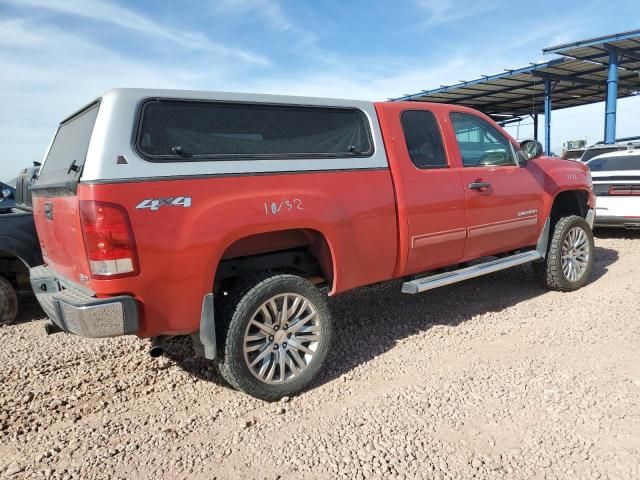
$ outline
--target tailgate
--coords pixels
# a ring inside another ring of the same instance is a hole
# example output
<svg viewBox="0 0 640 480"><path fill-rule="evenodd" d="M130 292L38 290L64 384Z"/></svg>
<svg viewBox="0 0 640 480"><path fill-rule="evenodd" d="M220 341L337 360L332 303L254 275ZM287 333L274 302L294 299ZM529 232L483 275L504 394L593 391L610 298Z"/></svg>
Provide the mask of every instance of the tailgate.
<svg viewBox="0 0 640 480"><path fill-rule="evenodd" d="M89 271L80 223L78 196L41 196L37 194L33 198L33 212L43 257L46 264L52 269L73 281L85 283L89 276Z"/></svg>
<svg viewBox="0 0 640 480"><path fill-rule="evenodd" d="M33 212L44 260L52 269L72 280L86 284L89 273L80 221L79 204L77 193L78 183L87 154L99 106L99 102L95 102L61 123L52 142L37 179L31 189L33 197Z"/></svg>

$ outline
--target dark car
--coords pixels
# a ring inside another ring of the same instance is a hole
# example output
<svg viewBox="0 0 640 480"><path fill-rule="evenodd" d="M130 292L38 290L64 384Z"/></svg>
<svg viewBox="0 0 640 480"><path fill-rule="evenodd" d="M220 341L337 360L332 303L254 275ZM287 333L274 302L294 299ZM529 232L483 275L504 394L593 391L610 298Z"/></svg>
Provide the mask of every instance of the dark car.
<svg viewBox="0 0 640 480"><path fill-rule="evenodd" d="M0 193L3 197L0 207L0 322L4 323L14 321L18 311L18 292L31 290L29 279L29 268L39 265L43 263L38 239L31 210L31 198L29 188L38 171L38 165L21 171L16 181L16 188L1 182Z"/></svg>
<svg viewBox="0 0 640 480"><path fill-rule="evenodd" d="M0 181L0 214L4 213L8 213L15 208L16 204L15 197L15 188L9 184Z"/></svg>

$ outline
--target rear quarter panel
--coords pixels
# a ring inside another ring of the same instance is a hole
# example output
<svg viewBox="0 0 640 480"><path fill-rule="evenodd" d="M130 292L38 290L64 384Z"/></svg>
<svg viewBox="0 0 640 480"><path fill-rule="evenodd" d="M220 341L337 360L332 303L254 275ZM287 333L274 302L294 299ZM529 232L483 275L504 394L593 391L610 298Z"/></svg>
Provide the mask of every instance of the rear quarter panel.
<svg viewBox="0 0 640 480"><path fill-rule="evenodd" d="M146 337L165 333L178 334L190 333L198 329L203 296L212 291L216 268L226 249L239 239L260 233L302 228L315 230L323 234L332 252L334 273L332 294L391 278L396 261L397 241L394 193L388 169L354 171L238 176L99 184L81 184L78 193L80 199L92 199L122 204L129 213L139 256L140 274L134 277L109 280L91 280L91 286L101 297L129 292L145 305L140 336ZM143 200L177 196L191 196L191 207L163 206L154 211L148 208L136 208Z"/></svg>

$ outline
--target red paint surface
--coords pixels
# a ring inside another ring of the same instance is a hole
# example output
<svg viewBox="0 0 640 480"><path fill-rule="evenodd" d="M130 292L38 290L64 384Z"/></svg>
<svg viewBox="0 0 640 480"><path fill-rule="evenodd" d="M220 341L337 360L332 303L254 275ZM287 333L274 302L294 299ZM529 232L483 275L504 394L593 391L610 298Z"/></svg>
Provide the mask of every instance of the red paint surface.
<svg viewBox="0 0 640 480"><path fill-rule="evenodd" d="M428 270L495 253L535 245L555 197L561 190L586 189L586 167L580 163L541 157L528 163L526 167L485 167L463 168L448 114L454 110L488 118L472 110L460 107L414 102L376 103L390 168L381 170L216 177L91 185L80 183L77 196L44 197L34 192L35 220L47 263L59 273L78 283L89 275L78 211L78 200L96 200L121 204L129 214L138 252L140 273L134 276L106 280L91 279L84 283L101 297L124 294L131 294L140 302L141 336L191 333L198 330L203 296L212 291L215 272L221 258L285 248L312 233L322 235L329 246L332 293ZM421 170L411 164L400 122L402 110L431 109L440 124L450 168ZM163 206L155 211L135 208L143 199L191 196L191 207ZM279 232L302 228L295 236L273 233L267 242L251 237L265 232ZM478 180L489 181L491 188L481 192L468 190L468 183ZM52 202L54 221L44 218L44 204ZM535 219L518 217L519 212L536 210ZM594 195L590 193L589 205L594 207ZM516 142L498 127L517 147Z"/></svg>
<svg viewBox="0 0 640 480"><path fill-rule="evenodd" d="M396 259L396 220L393 188L388 170L370 171L265 175L90 185L80 184L77 197L35 198L34 211L43 212L43 202L54 202L54 222L47 221L38 213L36 221L47 252L47 262L58 272L77 282L80 274L89 275L78 220L78 200L96 199L123 205L129 214L138 251L140 275L112 280L90 279L90 286L100 297L132 293L142 305L143 319L141 336L152 336L162 333L189 333L198 330L203 296L212 291L215 272L220 259L234 242L254 234L291 229L307 229L320 232L327 241L333 256L333 291L338 292L392 278ZM191 208L163 206L156 211L135 208L143 199L182 196L192 196ZM277 215L271 213L270 204L301 199L303 209L282 207ZM263 249L268 252L272 246L264 244Z"/></svg>

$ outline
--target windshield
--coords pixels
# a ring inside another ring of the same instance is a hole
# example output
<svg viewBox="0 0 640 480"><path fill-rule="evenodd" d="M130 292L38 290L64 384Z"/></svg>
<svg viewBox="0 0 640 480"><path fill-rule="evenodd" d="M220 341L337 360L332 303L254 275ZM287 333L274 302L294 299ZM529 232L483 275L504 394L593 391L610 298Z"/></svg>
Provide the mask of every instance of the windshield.
<svg viewBox="0 0 640 480"><path fill-rule="evenodd" d="M95 103L77 115L61 124L59 128L40 172L39 179L44 179L47 184L69 181L70 177L76 177L85 161L98 110L98 103Z"/></svg>
<svg viewBox="0 0 640 480"><path fill-rule="evenodd" d="M628 148L624 145L617 145L619 146L604 147L600 147L586 150L580 159L583 162L587 162L593 158L600 155L617 151L625 150Z"/></svg>
<svg viewBox="0 0 640 480"><path fill-rule="evenodd" d="M632 170L640 170L640 153L637 154L620 156L605 156L600 158L596 158L588 162L587 165L591 171L597 172L598 171L609 171Z"/></svg>

